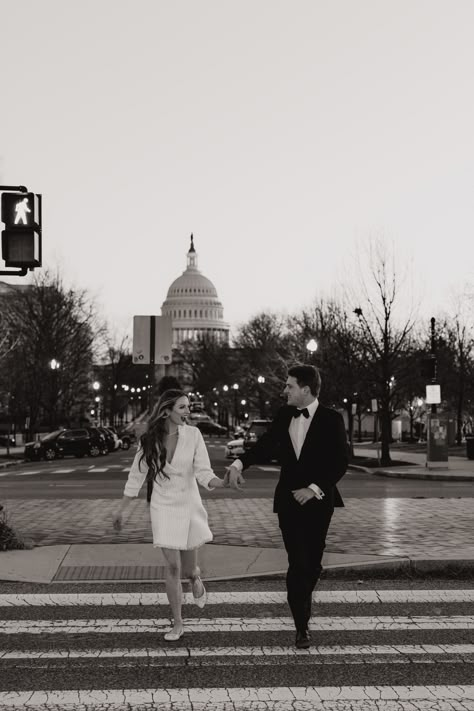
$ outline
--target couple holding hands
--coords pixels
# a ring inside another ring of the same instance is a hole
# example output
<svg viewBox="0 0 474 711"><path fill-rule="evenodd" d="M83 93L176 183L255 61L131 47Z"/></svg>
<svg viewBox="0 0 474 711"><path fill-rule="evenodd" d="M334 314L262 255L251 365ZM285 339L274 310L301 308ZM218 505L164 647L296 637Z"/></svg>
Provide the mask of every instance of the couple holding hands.
<svg viewBox="0 0 474 711"><path fill-rule="evenodd" d="M198 563L198 548L213 539L197 483L209 490L221 487L241 488L243 469L276 455L281 465L280 477L275 491L274 504L288 557L287 599L296 627L296 647L302 649L310 647L309 621L311 616L312 593L322 570L321 563L326 537L334 507L344 505L335 484L345 473L348 463L348 446L343 418L336 411L322 406L318 400L321 383L319 371L312 365L295 365L289 369L284 391L288 404L279 410L269 431L260 438L253 447L227 469L223 480L214 474L202 435L198 428L185 424L190 411L188 398L182 390L170 389L162 394L150 417L147 431L143 434L125 486L123 499L112 521L117 531L122 528L122 514L147 479L151 488L150 511L154 547L160 547L166 562L166 591L173 617L173 627L165 635L166 641L177 641L183 634L181 578L189 579L194 601L201 609L206 603L206 593Z"/></svg>

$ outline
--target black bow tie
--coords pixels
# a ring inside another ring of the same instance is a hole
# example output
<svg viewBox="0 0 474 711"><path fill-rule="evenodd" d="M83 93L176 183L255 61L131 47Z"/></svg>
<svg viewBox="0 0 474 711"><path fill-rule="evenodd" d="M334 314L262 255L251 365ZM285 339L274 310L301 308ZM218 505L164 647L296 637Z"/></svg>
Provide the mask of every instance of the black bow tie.
<svg viewBox="0 0 474 711"><path fill-rule="evenodd" d="M300 416L302 414L305 418L309 418L309 412L307 408L306 407L302 409L296 409L293 416L296 418Z"/></svg>

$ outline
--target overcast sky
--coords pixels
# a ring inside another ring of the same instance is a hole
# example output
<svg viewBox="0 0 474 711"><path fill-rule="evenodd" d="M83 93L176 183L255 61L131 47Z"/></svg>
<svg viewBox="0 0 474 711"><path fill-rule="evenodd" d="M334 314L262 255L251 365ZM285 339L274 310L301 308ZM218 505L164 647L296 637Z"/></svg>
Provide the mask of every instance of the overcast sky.
<svg viewBox="0 0 474 711"><path fill-rule="evenodd" d="M92 291L110 322L131 332L133 314L158 314L170 284L185 268L190 232L194 233L201 271L215 283L229 322L234 326L264 309L293 311L350 278L358 242L370 234L386 234L394 241L399 256L411 260L414 279L424 299L422 309L429 317L447 303L449 291L467 280L474 281L474 41L474 4L473 0L83 0L79 3L63 0L0 0L0 183L23 184L44 196L44 265L60 265L68 282Z"/></svg>

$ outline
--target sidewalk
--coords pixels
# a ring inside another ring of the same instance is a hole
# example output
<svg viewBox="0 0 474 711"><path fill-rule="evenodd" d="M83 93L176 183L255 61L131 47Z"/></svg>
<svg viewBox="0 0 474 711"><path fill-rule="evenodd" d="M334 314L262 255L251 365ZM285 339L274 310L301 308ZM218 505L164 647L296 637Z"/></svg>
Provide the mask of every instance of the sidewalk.
<svg viewBox="0 0 474 711"><path fill-rule="evenodd" d="M351 465L352 468L356 468L375 475L399 478L453 481L474 481L474 460L470 460L463 456L450 455L447 463L430 463L429 468L426 464L426 454L412 451L401 451L393 449L390 456L395 460L411 462L413 466L405 466L401 465L390 467L381 467L373 468ZM355 443L355 455L365 457L376 458L377 454L375 449L366 447Z"/></svg>
<svg viewBox="0 0 474 711"><path fill-rule="evenodd" d="M116 533L110 524L117 502L109 499L47 499L39 500L13 499L2 501L8 513L8 520L22 536L33 541L36 547L31 550L0 552L0 581L43 582L138 582L164 580L164 563L160 551L152 547L148 506L141 496L129 506L122 532ZM427 488L427 498L347 498L345 508L336 509L329 533L323 563L328 574L374 574L382 572L395 576L408 571L474 575L474 498L430 498ZM200 556L203 575L206 579L226 579L286 573L287 561L271 499L253 498L249 485L240 498L205 499L214 541L203 548ZM394 451L393 458L416 462L414 466L364 470L375 475L470 481L474 479L474 461L451 456L448 469L433 472L425 467L425 454ZM356 453L362 456L375 456L374 450L356 446Z"/></svg>

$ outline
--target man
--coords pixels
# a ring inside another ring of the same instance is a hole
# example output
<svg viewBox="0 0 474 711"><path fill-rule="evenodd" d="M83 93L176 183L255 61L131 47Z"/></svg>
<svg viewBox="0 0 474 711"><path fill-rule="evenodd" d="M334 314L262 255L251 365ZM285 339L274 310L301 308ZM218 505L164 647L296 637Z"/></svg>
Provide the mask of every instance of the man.
<svg viewBox="0 0 474 711"><path fill-rule="evenodd" d="M269 431L263 435L249 451L234 462L227 470L230 484L237 486L245 482L240 472L249 466L274 456L279 459L281 470L274 497L274 510L277 514L289 565L286 578L288 603L294 619L296 630L296 648L303 649L310 647L309 621L311 616L312 593L322 570L321 563L327 533L335 506L344 506L336 485L348 467L349 451L343 418L340 414L319 404L318 398L322 380L316 367L306 365L295 365L288 370L288 376L284 390L288 404L279 410Z"/></svg>

